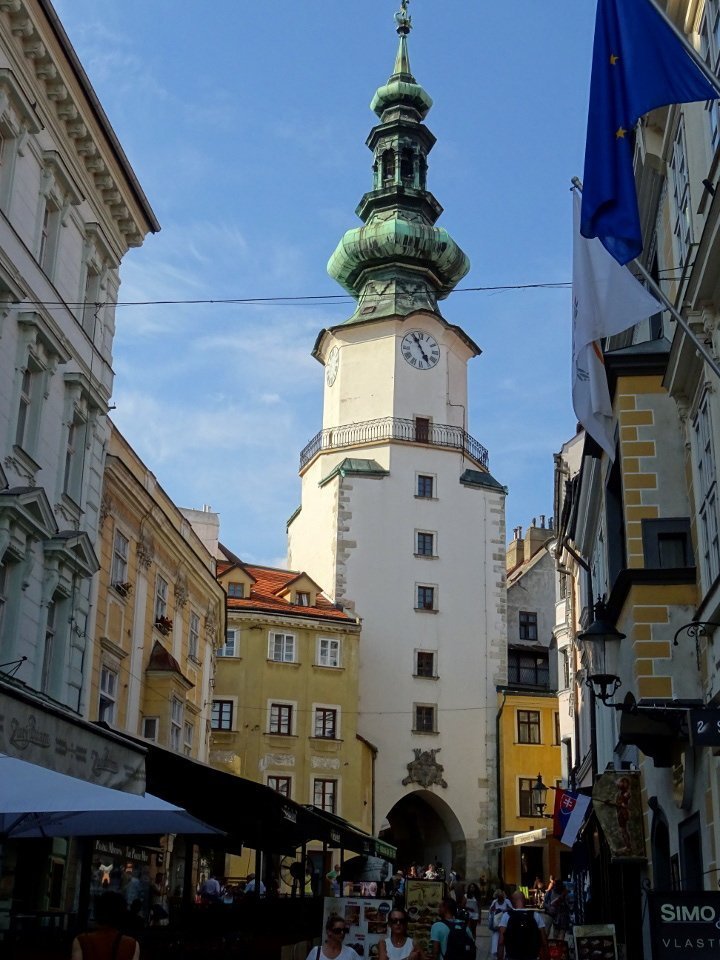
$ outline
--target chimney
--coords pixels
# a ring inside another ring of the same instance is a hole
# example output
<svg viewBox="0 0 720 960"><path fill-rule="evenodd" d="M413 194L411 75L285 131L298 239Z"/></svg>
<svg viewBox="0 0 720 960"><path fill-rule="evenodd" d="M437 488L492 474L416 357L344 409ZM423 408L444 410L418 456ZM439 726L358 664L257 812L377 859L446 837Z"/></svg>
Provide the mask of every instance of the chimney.
<svg viewBox="0 0 720 960"><path fill-rule="evenodd" d="M509 571L520 565L524 560L524 542L522 538L522 527L519 526L513 529L514 538L508 546L506 554L506 570Z"/></svg>
<svg viewBox="0 0 720 960"><path fill-rule="evenodd" d="M545 515L540 515L541 526L536 526L536 518L533 518L532 524L528 529L526 537L525 559L529 560L536 555L543 546L552 536L552 532L550 528L545 526Z"/></svg>

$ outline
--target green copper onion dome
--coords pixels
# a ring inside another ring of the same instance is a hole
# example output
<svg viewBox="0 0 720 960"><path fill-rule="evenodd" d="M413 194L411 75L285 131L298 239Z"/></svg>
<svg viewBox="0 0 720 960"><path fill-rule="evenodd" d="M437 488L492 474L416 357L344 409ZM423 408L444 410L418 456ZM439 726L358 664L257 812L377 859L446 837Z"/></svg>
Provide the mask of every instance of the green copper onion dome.
<svg viewBox="0 0 720 960"><path fill-rule="evenodd" d="M364 225L346 232L329 261L328 272L346 291L358 300L358 307L348 323L397 315L404 316L421 308L438 313L437 301L446 297L470 269L468 258L445 230L434 225L443 209L426 187L427 157L436 140L423 122L432 105L432 99L417 82L411 72L407 44L411 23L406 0L402 0L402 10L395 16L400 40L393 72L386 84L378 89L370 105L381 121L371 131L367 144L373 153L374 188L364 195L356 211Z"/></svg>

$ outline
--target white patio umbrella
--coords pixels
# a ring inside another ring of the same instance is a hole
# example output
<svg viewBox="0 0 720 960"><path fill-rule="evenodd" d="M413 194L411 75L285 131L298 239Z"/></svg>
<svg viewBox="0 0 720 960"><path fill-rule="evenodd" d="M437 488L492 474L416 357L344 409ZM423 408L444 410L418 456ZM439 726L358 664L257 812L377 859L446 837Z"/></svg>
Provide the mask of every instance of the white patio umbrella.
<svg viewBox="0 0 720 960"><path fill-rule="evenodd" d="M171 833L192 835L209 834L223 835L221 831L197 819L181 808L149 794L142 796L100 786L0 753L0 843L9 839L48 837L134 835Z"/></svg>

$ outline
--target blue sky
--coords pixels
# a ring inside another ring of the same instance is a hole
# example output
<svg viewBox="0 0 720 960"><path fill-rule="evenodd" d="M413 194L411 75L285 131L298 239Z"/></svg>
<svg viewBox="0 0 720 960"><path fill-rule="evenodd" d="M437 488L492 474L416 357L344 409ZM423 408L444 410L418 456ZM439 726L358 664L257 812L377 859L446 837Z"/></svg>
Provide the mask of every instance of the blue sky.
<svg viewBox="0 0 720 960"><path fill-rule="evenodd" d="M327 260L344 230L358 224L353 209L371 183L371 154L363 143L375 119L368 106L373 92L390 75L396 47L395 0L254 2L237 0L55 0L55 5L163 227L123 261L123 301L329 295L342 293L325 272ZM412 0L411 62L414 74L435 100L427 124L439 140L430 157L429 186L446 210L441 220L473 263L463 287L569 281L571 268L571 177L582 173L594 6L591 0L516 0L511 6L456 0ZM322 367L309 356L318 330L348 317L349 304L119 306L115 344L115 421L178 505L198 507L207 502L221 514L222 538L234 551L253 562L282 563L285 551L285 521L299 503L298 452L321 426ZM491 472L508 487L507 530L552 510L552 454L575 432L570 393L570 292L566 289L454 294L442 306L447 320L462 325L484 350L470 365L470 432L489 449Z"/></svg>

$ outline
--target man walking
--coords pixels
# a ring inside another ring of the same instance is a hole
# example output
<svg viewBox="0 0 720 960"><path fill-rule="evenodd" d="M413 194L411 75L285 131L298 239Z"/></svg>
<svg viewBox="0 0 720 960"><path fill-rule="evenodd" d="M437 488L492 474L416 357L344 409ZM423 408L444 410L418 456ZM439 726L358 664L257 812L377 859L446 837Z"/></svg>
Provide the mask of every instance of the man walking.
<svg viewBox="0 0 720 960"><path fill-rule="evenodd" d="M518 890L511 895L513 910L504 913L499 924L498 960L539 960L541 952L547 955L547 936L544 917L536 911L527 909L525 898L522 892Z"/></svg>

